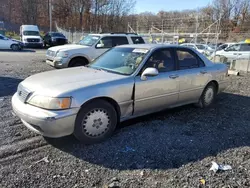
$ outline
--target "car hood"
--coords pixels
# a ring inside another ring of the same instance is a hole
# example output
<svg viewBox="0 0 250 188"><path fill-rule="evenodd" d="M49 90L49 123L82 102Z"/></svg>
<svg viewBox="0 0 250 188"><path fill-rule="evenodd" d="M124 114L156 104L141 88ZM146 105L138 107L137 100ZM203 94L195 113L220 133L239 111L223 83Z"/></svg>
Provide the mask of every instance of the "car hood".
<svg viewBox="0 0 250 188"><path fill-rule="evenodd" d="M48 96L58 96L65 93L86 87L93 86L99 84L121 79L127 77L125 76L111 73L99 70L97 70L85 67L75 67L77 68L72 68L57 70L50 71L42 73L37 74L29 77L22 82L21 81L21 85L29 91Z"/></svg>
<svg viewBox="0 0 250 188"><path fill-rule="evenodd" d="M10 39L14 42L22 43L22 41L14 39Z"/></svg>
<svg viewBox="0 0 250 188"><path fill-rule="evenodd" d="M62 51L65 51L77 49L88 48L90 47L86 46L85 46L77 44L67 44L69 45L65 45L57 46L49 48L49 50L54 51L60 51L58 50Z"/></svg>

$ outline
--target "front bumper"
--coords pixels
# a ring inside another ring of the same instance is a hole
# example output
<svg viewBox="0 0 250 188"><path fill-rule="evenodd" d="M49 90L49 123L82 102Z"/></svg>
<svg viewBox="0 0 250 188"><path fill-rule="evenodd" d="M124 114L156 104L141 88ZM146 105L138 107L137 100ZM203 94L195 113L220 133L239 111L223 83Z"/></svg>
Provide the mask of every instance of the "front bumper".
<svg viewBox="0 0 250 188"><path fill-rule="evenodd" d="M24 45L26 47L43 47L43 43L35 43L29 42L25 42Z"/></svg>
<svg viewBox="0 0 250 188"><path fill-rule="evenodd" d="M79 109L77 108L65 110L57 111L46 110L26 104L19 100L17 93L12 97L12 107L14 112L21 120L25 126L31 130L44 136L49 137L56 138L65 136L70 135L73 133L76 116Z"/></svg>
<svg viewBox="0 0 250 188"><path fill-rule="evenodd" d="M51 57L47 55L46 54L47 60L46 58L46 63L50 65L51 66L55 67L56 68L66 68L68 67L68 63L67 58L55 57Z"/></svg>
<svg viewBox="0 0 250 188"><path fill-rule="evenodd" d="M68 64L63 62L63 60L53 60L47 59L46 62L48 64L51 66L55 67L56 68L67 68L68 66Z"/></svg>

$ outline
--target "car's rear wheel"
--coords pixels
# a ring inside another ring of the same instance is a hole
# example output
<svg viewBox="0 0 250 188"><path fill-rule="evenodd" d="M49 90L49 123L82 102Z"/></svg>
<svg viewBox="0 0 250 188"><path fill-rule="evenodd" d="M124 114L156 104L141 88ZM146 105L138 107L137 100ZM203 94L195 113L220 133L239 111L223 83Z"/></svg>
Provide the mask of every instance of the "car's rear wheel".
<svg viewBox="0 0 250 188"><path fill-rule="evenodd" d="M205 108L209 106L214 102L217 92L217 91L216 87L214 83L211 83L207 85L203 92L201 96L198 104L197 105L198 107Z"/></svg>
<svg viewBox="0 0 250 188"><path fill-rule="evenodd" d="M13 44L12 43L11 48L13 51L17 51L21 49L20 48L19 45L15 44Z"/></svg>
<svg viewBox="0 0 250 188"><path fill-rule="evenodd" d="M115 109L111 104L104 100L98 99L84 105L78 114L75 123L74 136L80 141L87 144L91 144L100 142L106 139L111 136L115 129L117 124L117 113Z"/></svg>
<svg viewBox="0 0 250 188"><path fill-rule="evenodd" d="M73 67L84 66L88 64L87 60L83 58L74 58L76 59L72 59L69 65L69 67Z"/></svg>

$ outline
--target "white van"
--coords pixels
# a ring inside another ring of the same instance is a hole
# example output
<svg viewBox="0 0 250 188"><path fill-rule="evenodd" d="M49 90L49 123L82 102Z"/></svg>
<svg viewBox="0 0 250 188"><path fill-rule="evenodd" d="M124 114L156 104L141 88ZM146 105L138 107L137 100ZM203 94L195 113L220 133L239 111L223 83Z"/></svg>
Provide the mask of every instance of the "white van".
<svg viewBox="0 0 250 188"><path fill-rule="evenodd" d="M43 40L40 35L39 29L37 25L22 25L20 28L20 34L21 40L23 43L25 47L43 47Z"/></svg>

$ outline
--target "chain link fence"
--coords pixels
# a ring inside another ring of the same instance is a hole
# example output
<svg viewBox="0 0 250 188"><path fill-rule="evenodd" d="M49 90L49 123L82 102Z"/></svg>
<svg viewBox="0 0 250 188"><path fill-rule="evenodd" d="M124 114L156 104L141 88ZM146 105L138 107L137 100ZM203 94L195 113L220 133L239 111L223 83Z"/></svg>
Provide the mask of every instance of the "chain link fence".
<svg viewBox="0 0 250 188"><path fill-rule="evenodd" d="M77 43L85 36L89 34L89 32L84 32L83 30L81 31L77 31L76 28L72 28L74 29L70 28L64 29L58 26L56 22L56 30L61 33L65 35L66 38L68 39L69 43Z"/></svg>

